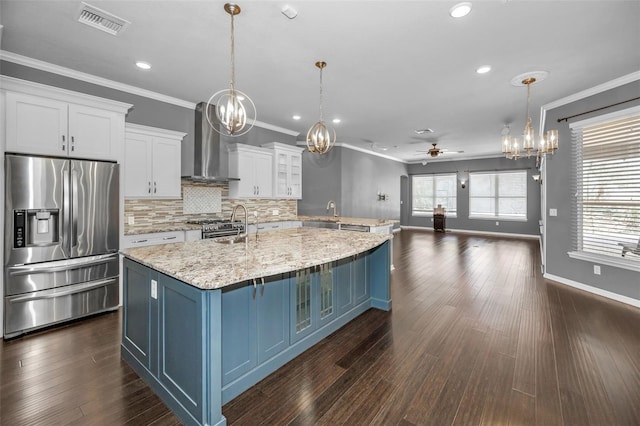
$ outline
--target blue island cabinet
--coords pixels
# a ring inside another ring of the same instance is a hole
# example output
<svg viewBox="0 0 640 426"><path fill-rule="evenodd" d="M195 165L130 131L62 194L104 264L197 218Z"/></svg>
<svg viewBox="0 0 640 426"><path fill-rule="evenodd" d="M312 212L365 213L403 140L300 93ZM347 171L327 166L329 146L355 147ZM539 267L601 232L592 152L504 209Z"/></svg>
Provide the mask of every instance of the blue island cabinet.
<svg viewBox="0 0 640 426"><path fill-rule="evenodd" d="M220 289L200 289L159 272L125 257L123 264L123 286L122 357L161 398L183 423L189 425L226 425L226 420L222 414L222 406L291 360L370 308L391 310L389 240L379 246L359 255L297 271L293 271L230 285Z"/></svg>
<svg viewBox="0 0 640 426"><path fill-rule="evenodd" d="M220 291L205 292L126 258L123 263L123 312L121 353L124 360L138 373L185 424L216 424L223 425L227 423L222 414L219 387L217 392L211 392L211 383L220 383L220 344L213 344L220 335Z"/></svg>
<svg viewBox="0 0 640 426"><path fill-rule="evenodd" d="M227 385L277 354L289 345L289 324L288 307L285 303L289 297L290 280L287 274L264 278L253 282L225 288L222 293L222 369L222 382L223 386Z"/></svg>

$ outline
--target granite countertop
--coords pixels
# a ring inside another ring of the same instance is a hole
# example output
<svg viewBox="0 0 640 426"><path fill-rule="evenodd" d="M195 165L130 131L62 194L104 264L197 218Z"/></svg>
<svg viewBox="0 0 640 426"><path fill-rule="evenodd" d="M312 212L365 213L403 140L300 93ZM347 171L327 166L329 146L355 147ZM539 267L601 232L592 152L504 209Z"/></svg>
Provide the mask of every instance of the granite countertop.
<svg viewBox="0 0 640 426"><path fill-rule="evenodd" d="M398 220L375 219L367 218L336 217L330 216L298 216L293 218L289 217L287 218L276 216L268 216L270 217L260 219L258 223L266 223L288 221L327 221L344 224L366 226L383 226L392 225L398 222ZM137 235L151 233L178 231L200 230L202 226L183 222L158 222L147 225L134 227L125 225L124 235ZM249 225L255 224L255 218L249 217Z"/></svg>
<svg viewBox="0 0 640 426"><path fill-rule="evenodd" d="M326 221L335 222L341 224L349 225L372 226L370 227L379 226L383 226L392 225L398 222L397 220L378 219L366 218L343 217L323 216L298 216L298 220L305 221Z"/></svg>
<svg viewBox="0 0 640 426"><path fill-rule="evenodd" d="M125 249L122 253L131 259L200 289L217 289L240 282L303 269L348 257L377 247L393 236L386 234L377 234L310 228L296 228L260 234L258 242L254 235L250 235L248 243L221 244L212 239Z"/></svg>

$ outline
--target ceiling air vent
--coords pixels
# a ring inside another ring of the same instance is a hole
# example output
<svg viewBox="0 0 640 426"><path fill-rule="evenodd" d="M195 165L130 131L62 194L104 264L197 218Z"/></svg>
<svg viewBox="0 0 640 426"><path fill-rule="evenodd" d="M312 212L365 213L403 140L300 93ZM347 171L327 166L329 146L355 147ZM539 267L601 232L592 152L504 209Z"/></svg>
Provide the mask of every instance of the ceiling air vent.
<svg viewBox="0 0 640 426"><path fill-rule="evenodd" d="M85 24L106 32L112 35L118 35L130 22L86 3L82 2L78 15L78 21Z"/></svg>

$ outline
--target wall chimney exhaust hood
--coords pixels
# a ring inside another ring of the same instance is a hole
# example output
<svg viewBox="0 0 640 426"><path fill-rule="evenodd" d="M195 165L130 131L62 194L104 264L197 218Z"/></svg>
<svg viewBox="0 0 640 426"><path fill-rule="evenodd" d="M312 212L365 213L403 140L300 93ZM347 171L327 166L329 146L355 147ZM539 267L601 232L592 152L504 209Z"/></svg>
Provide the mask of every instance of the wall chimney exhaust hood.
<svg viewBox="0 0 640 426"><path fill-rule="evenodd" d="M207 107L207 102L201 102L196 105L195 114L194 155L194 174L185 178L193 181L204 182L222 182L237 181L241 179L229 176L228 171L228 162L229 154L227 148L227 142L221 139L221 135L210 127L207 118L204 114ZM210 117L216 117L214 106L210 105L209 110Z"/></svg>

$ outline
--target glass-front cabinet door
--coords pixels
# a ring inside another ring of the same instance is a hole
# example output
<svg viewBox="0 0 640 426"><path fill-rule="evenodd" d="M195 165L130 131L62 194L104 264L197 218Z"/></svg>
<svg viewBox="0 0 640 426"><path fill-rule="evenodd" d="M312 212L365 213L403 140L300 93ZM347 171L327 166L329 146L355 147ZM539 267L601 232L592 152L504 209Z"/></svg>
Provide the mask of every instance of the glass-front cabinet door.
<svg viewBox="0 0 640 426"><path fill-rule="evenodd" d="M314 274L311 269L304 269L296 272L295 276L295 280L291 283L292 287L290 296L292 303L291 316L292 314L291 322L292 326L291 333L291 339L292 343L310 334L316 327L313 316L313 305L316 299L312 291L313 289L312 281L314 280Z"/></svg>
<svg viewBox="0 0 640 426"><path fill-rule="evenodd" d="M324 264L319 267L319 271L317 276L318 280L318 291L319 295L318 299L319 305L319 327L332 320L337 317L337 309L335 301L336 294L335 290L333 274L333 264Z"/></svg>
<svg viewBox="0 0 640 426"><path fill-rule="evenodd" d="M283 152L278 152L276 155L276 180L277 196L287 197L290 191L289 186L289 168L288 164L289 160L289 155Z"/></svg>
<svg viewBox="0 0 640 426"><path fill-rule="evenodd" d="M295 342L308 335L320 327L336 318L337 314L335 286L333 276L333 265L329 263L308 269L297 271L291 285L290 297L292 302L291 311L291 343Z"/></svg>
<svg viewBox="0 0 640 426"><path fill-rule="evenodd" d="M302 198L302 160L300 154L293 154L289 156L289 183L290 197L298 199Z"/></svg>

